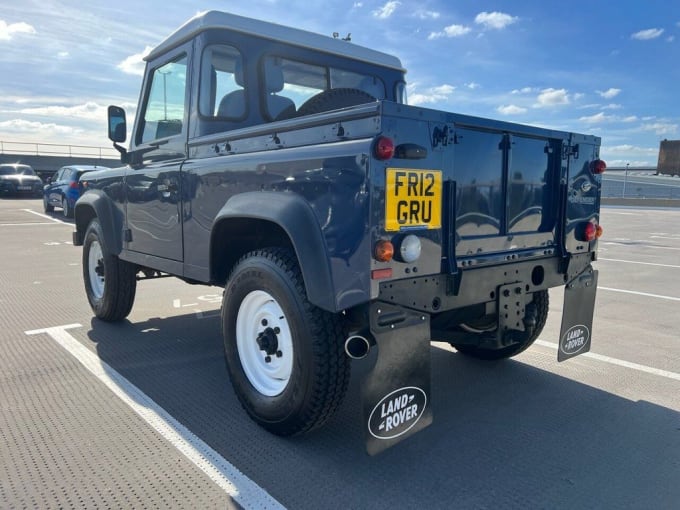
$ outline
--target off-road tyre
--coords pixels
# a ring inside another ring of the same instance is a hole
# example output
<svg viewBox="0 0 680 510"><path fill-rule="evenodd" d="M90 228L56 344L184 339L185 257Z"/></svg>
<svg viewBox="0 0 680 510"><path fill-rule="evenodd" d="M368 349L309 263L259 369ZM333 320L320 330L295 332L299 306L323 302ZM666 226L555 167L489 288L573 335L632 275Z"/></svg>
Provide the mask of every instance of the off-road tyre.
<svg viewBox="0 0 680 510"><path fill-rule="evenodd" d="M547 289L533 293L533 303L536 311L536 325L529 331L520 332L518 331L512 332L512 337L517 342L501 349L491 349L471 344L453 343L450 344L458 351L464 355L483 360L497 360L509 358L517 355L529 348L539 336L545 325L548 316L549 304L549 297ZM484 333L469 333L469 335L478 335L481 343Z"/></svg>
<svg viewBox="0 0 680 510"><path fill-rule="evenodd" d="M307 300L303 278L295 255L289 250L281 248L267 248L248 253L237 263L226 283L222 309L222 324L226 364L235 393L246 412L256 423L276 435L289 436L308 432L323 425L337 410L347 390L350 372L349 362L343 350L343 327L339 316L316 307ZM267 351L261 349L257 340L269 326L274 327L277 348L285 350L279 358L272 352L270 362L266 362ZM288 362L289 371L287 377L271 377L267 371L276 364L276 370ZM279 310L273 316L270 310Z"/></svg>
<svg viewBox="0 0 680 510"><path fill-rule="evenodd" d="M135 299L137 266L121 260L110 252L105 243L102 228L99 222L95 217L90 223L85 233L82 256L84 285L89 303L96 317L107 322L117 321L123 319L130 313Z"/></svg>
<svg viewBox="0 0 680 510"><path fill-rule="evenodd" d="M329 89L312 97L300 106L297 113L298 116L308 115L372 102L376 101L376 98L366 92L358 89L348 88L337 88L335 89Z"/></svg>

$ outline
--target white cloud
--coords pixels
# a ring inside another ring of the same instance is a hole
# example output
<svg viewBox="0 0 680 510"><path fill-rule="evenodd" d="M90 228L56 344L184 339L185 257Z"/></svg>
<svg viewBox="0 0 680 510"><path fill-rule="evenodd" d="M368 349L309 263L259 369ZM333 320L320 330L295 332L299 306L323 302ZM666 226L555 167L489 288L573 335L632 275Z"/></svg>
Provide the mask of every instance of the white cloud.
<svg viewBox="0 0 680 510"><path fill-rule="evenodd" d="M373 16L382 19L386 19L390 17L394 13L396 9L401 3L398 1L391 0L378 9L372 12Z"/></svg>
<svg viewBox="0 0 680 510"><path fill-rule="evenodd" d="M435 11L419 10L414 13L414 16L420 19L437 19L440 17L440 13Z"/></svg>
<svg viewBox="0 0 680 510"><path fill-rule="evenodd" d="M634 115L630 116L628 116L621 119L622 122L627 123L634 122L638 120L638 117Z"/></svg>
<svg viewBox="0 0 680 510"><path fill-rule="evenodd" d="M514 105L502 105L497 108L498 112L504 115L514 115L524 113L528 110L525 108Z"/></svg>
<svg viewBox="0 0 680 510"><path fill-rule="evenodd" d="M550 88L546 89L543 89L537 98L537 103L533 106L538 107L547 107L566 104L570 104L570 99L566 89L559 89Z"/></svg>
<svg viewBox="0 0 680 510"><path fill-rule="evenodd" d="M471 28L461 25L454 24L446 27L440 32L433 32L429 34L428 39L430 40L439 38L444 37L448 37L450 38L463 36L471 31Z"/></svg>
<svg viewBox="0 0 680 510"><path fill-rule="evenodd" d="M528 94L536 91L536 89L529 87L525 87L521 89L515 89L511 91L511 94Z"/></svg>
<svg viewBox="0 0 680 510"><path fill-rule="evenodd" d="M654 123L648 124L643 124L640 128L644 131L652 131L658 135L672 135L678 132L679 124L674 124L667 122L658 122Z"/></svg>
<svg viewBox="0 0 680 510"><path fill-rule="evenodd" d="M15 34L35 34L36 32L33 26L23 22L8 24L3 20L0 20L0 41L5 40L11 40Z"/></svg>
<svg viewBox="0 0 680 510"><path fill-rule="evenodd" d="M608 90L604 91L596 91L598 95L599 95L604 98L609 99L610 99L618 95L621 91L621 89L615 88L609 88Z"/></svg>
<svg viewBox="0 0 680 510"><path fill-rule="evenodd" d="M619 104L612 103L601 107L603 108L601 109L610 110L617 110L622 108L622 106L623 105Z"/></svg>
<svg viewBox="0 0 680 510"><path fill-rule="evenodd" d="M632 34L631 37L632 39L643 40L649 40L654 39L660 37L664 33L664 29L656 28L642 30Z"/></svg>
<svg viewBox="0 0 680 510"><path fill-rule="evenodd" d="M151 52L153 48L152 46L146 46L142 52L129 56L117 65L117 68L127 74L131 74L141 76L143 76L145 63L142 59Z"/></svg>
<svg viewBox="0 0 680 510"><path fill-rule="evenodd" d="M353 8L359 8L363 7L363 3L361 2L356 2L353 4Z"/></svg>
<svg viewBox="0 0 680 510"><path fill-rule="evenodd" d="M57 57L60 59L67 59L70 55L68 51L62 51L57 53Z"/></svg>
<svg viewBox="0 0 680 510"><path fill-rule="evenodd" d="M409 86L408 100L409 104L414 105L430 104L440 102L446 101L450 95L454 92L455 88L456 87L446 84L429 88L422 92L415 92L416 88L415 84Z"/></svg>
<svg viewBox="0 0 680 510"><path fill-rule="evenodd" d="M0 122L0 131L6 130L16 136L17 134L34 135L40 136L44 134L51 138L54 135L73 135L83 131L69 126L60 125L55 123L45 123L33 121L29 121L22 119L13 119Z"/></svg>
<svg viewBox="0 0 680 510"><path fill-rule="evenodd" d="M88 102L80 105L70 106L60 106L56 105L40 107L26 108L19 110L19 113L27 115L50 116L58 118L75 118L98 121L103 121L107 116L107 107L93 102Z"/></svg>
<svg viewBox="0 0 680 510"><path fill-rule="evenodd" d="M608 116L603 112L598 113L590 116L579 117L579 121L589 124L596 124L609 121L612 118Z"/></svg>
<svg viewBox="0 0 680 510"><path fill-rule="evenodd" d="M628 144L622 144L622 145L602 147L603 150L607 150L609 152L615 153L638 154L654 154L658 152L658 148L648 148L635 146Z"/></svg>
<svg viewBox="0 0 680 510"><path fill-rule="evenodd" d="M495 11L493 12L480 12L475 18L475 23L483 25L486 29L502 29L511 24L517 22L520 18L503 13Z"/></svg>
<svg viewBox="0 0 680 510"><path fill-rule="evenodd" d="M468 82L470 83L466 83L465 85L468 89L473 90L477 89L481 86L478 83L474 82Z"/></svg>

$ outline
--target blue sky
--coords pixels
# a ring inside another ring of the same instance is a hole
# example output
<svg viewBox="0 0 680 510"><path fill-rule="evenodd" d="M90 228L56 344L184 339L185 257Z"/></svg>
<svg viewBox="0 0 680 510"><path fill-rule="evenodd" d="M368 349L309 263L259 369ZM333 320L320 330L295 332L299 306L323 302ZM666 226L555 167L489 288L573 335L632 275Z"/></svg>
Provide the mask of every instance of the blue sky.
<svg viewBox="0 0 680 510"><path fill-rule="evenodd" d="M651 0L581 1L560 2L549 0L497 1L473 0L358 0L323 2L304 0L158 1L103 1L0 0L0 141L110 146L106 133L106 108L110 103L124 106L133 117L141 81L142 55L197 12L214 8L325 34L351 34L352 42L397 55L407 69L409 103L426 107L602 136L602 157L611 166L657 165L659 140L680 138L680 2Z"/></svg>

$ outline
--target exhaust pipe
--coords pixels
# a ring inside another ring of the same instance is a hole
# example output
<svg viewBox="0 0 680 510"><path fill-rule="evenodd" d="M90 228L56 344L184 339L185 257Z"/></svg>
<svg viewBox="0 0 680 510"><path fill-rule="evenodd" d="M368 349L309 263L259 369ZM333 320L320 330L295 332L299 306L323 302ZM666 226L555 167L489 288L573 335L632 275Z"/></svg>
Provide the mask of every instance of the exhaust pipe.
<svg viewBox="0 0 680 510"><path fill-rule="evenodd" d="M365 358L368 354L373 343L365 335L358 333L350 335L346 340L344 346L345 352L348 357L356 360Z"/></svg>

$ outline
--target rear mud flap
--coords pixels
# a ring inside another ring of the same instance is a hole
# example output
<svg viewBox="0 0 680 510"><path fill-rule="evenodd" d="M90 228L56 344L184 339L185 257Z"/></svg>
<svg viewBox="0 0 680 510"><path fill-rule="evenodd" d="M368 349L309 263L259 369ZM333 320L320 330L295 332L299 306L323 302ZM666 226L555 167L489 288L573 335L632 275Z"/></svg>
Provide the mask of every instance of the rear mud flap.
<svg viewBox="0 0 680 510"><path fill-rule="evenodd" d="M564 302L558 353L558 361L562 361L589 351L591 344L592 325L596 294L598 276L598 272L589 266L589 267L565 286Z"/></svg>
<svg viewBox="0 0 680 510"><path fill-rule="evenodd" d="M361 390L367 453L374 455L392 446L428 426L432 421L430 398L430 316L383 303L373 303L370 308L370 331L376 343L377 356L374 367L365 379Z"/></svg>

